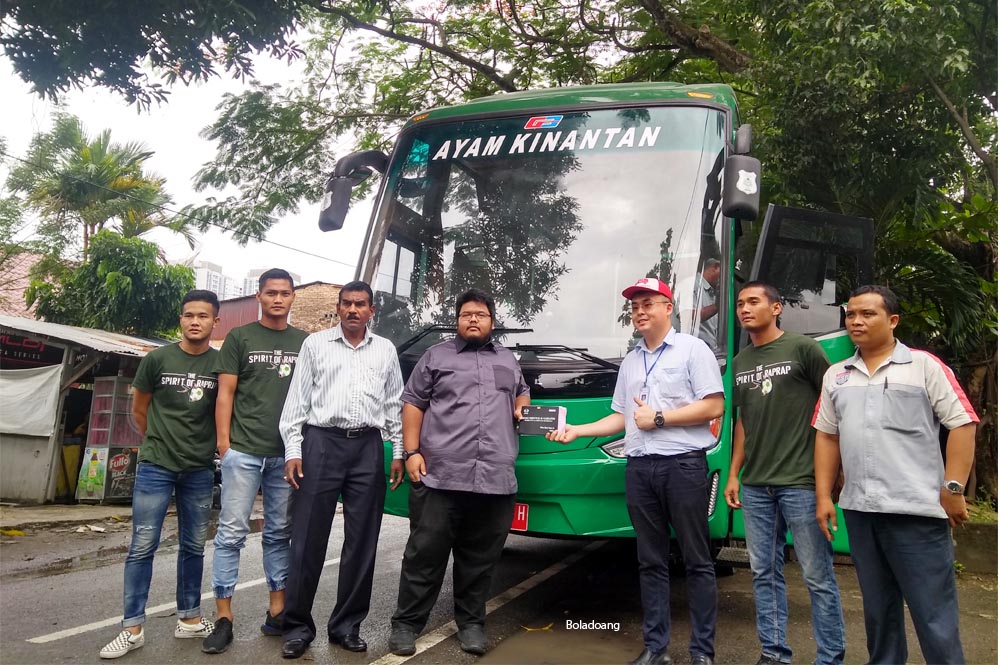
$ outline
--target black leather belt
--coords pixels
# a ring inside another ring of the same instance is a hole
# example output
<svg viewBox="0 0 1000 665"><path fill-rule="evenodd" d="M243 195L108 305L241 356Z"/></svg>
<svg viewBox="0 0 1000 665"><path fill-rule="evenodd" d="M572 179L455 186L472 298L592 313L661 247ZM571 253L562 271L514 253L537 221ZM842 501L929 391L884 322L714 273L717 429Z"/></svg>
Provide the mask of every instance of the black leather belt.
<svg viewBox="0 0 1000 665"><path fill-rule="evenodd" d="M374 427L362 427L347 429L336 427L323 427L321 429L342 437L350 439L359 438L364 436L372 432L379 432L379 429Z"/></svg>
<svg viewBox="0 0 1000 665"><path fill-rule="evenodd" d="M672 460L694 458L702 458L706 457L706 451L702 449L674 455L669 455L649 454L644 456L640 456L636 459L655 459Z"/></svg>

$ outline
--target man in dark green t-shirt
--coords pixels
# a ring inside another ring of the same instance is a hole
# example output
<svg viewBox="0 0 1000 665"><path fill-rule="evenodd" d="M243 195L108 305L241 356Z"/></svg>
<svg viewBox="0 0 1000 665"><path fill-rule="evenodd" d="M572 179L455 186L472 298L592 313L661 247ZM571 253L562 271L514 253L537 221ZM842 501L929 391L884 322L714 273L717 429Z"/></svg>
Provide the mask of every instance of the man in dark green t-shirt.
<svg viewBox="0 0 1000 665"><path fill-rule="evenodd" d="M216 437L214 415L217 390L215 367L217 352L209 346L210 335L218 319L219 301L211 291L192 290L183 297L180 322L182 341L153 350L142 359L132 384L134 390L132 412L137 426L144 435L133 493L133 532L124 571L124 606L123 631L99 652L102 659L118 658L144 645L145 608L149 593L154 558L159 542L161 529L172 495L176 495L179 535L179 551L177 559L177 624L173 635L178 638L203 638L212 633L213 624L202 616L200 607L204 552L211 506L214 477L213 460Z"/></svg>
<svg viewBox="0 0 1000 665"><path fill-rule="evenodd" d="M749 282L740 290L735 310L751 341L733 360L734 404L738 409L729 477L724 493L728 506L743 510L747 547L752 571L758 635L762 646L758 665L791 662L792 652L785 636L788 613L783 569L786 534L791 529L796 553L810 595L817 665L842 664L845 653L845 635L838 585L833 571L832 548L817 524L813 454L815 437L810 423L829 362L819 343L809 337L781 330L777 323L783 307L775 287L762 282ZM743 469L741 502L739 472Z"/></svg>
<svg viewBox="0 0 1000 665"><path fill-rule="evenodd" d="M223 480L219 527L214 541L213 586L217 610L214 632L203 641L202 651L213 654L224 652L233 640L232 598L238 577L240 554L250 530L250 518L258 489L263 491L264 524L262 533L263 565L269 591L269 606L260 629L266 635L281 636L291 529L289 515L291 487L284 479L284 446L278 428L278 422L302 344L308 333L288 325L287 318L295 297L293 279L284 269L270 269L260 276L257 297L261 313L260 320L234 329L227 335L216 365L220 384L215 419Z"/></svg>

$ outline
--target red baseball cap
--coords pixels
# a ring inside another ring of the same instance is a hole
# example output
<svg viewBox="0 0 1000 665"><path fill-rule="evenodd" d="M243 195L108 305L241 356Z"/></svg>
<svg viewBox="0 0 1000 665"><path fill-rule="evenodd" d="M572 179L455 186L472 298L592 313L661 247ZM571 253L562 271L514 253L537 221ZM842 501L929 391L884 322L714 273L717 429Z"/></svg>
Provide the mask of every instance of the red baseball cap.
<svg viewBox="0 0 1000 665"><path fill-rule="evenodd" d="M672 302L673 298L672 293L668 285L657 279L653 278L641 278L633 285L625 289L622 294L625 298L630 299L636 294L640 292L648 292L659 293L667 297Z"/></svg>

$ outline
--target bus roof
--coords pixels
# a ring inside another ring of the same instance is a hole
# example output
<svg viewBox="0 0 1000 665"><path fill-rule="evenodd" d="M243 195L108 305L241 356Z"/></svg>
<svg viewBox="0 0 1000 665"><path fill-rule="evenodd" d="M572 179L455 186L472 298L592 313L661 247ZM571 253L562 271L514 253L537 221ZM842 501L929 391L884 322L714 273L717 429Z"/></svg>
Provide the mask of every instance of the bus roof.
<svg viewBox="0 0 1000 665"><path fill-rule="evenodd" d="M443 119L476 114L511 113L522 111L541 111L549 108L599 106L618 103L631 105L652 102L677 101L695 102L700 101L726 105L736 112L737 106L734 92L730 86L723 84L703 84L687 85L671 82L626 83L552 88L506 93L499 93L457 105L438 108L416 114L409 119L408 124L418 121Z"/></svg>

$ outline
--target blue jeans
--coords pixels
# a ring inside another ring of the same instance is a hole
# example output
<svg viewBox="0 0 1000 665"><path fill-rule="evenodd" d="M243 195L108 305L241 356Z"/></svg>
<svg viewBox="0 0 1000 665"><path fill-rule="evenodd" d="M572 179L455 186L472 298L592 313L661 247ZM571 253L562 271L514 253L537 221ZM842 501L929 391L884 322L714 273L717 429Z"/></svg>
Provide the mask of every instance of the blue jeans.
<svg viewBox="0 0 1000 665"><path fill-rule="evenodd" d="M269 591L279 591L285 588L287 578L291 529L289 514L291 487L284 479L284 457L264 457L243 453L231 448L222 459L222 491L218 530L214 540L215 552L213 563L213 590L216 598L231 598L237 581L240 556L250 529L249 521L258 489L263 488L264 525L262 535L263 563Z"/></svg>
<svg viewBox="0 0 1000 665"><path fill-rule="evenodd" d="M145 609L148 598L153 566L153 558L159 544L163 522L173 494L175 494L179 531L179 549L177 561L176 592L177 614L179 618L191 618L201 616L200 606L204 551L211 508L214 473L209 467L179 473L144 461L138 467L133 493L133 533L124 569L124 614L123 627L136 626L145 623Z"/></svg>
<svg viewBox="0 0 1000 665"><path fill-rule="evenodd" d="M965 662L959 631L959 612L955 578L952 533L947 519L897 514L873 513L844 510L852 557L862 593L869 662L873 664L908 662L903 602L908 606L924 659L928 664L960 664Z"/></svg>
<svg viewBox="0 0 1000 665"><path fill-rule="evenodd" d="M670 639L670 583L668 567L670 544L670 526L674 528L685 564L691 629L689 649L692 656L703 655L713 659L717 609L717 588L709 536L707 464L705 455L669 456L651 455L629 458L626 467L626 503L636 535L643 620L644 645L651 651L663 651L668 647Z"/></svg>
<svg viewBox="0 0 1000 665"><path fill-rule="evenodd" d="M743 485L742 500L747 545L753 579L757 629L763 655L784 662L792 662L792 651L785 636L788 613L785 581L783 574L786 533L791 529L795 551L811 601L813 633L817 648L816 663L822 665L843 663L845 655L845 631L839 591L833 567L833 550L817 523L815 494L814 489Z"/></svg>

